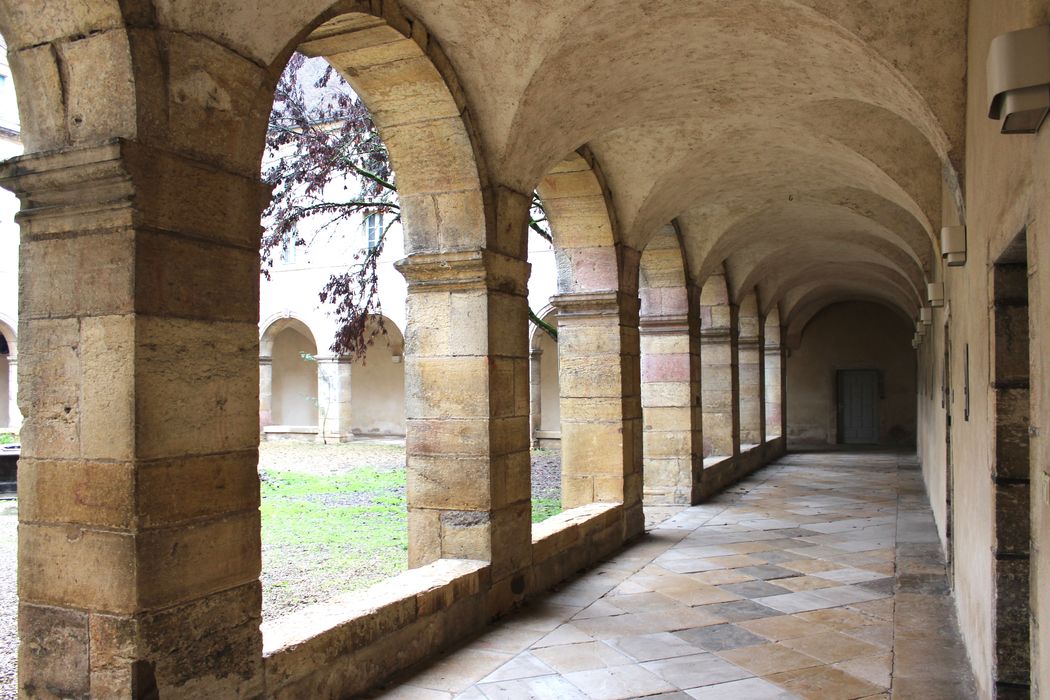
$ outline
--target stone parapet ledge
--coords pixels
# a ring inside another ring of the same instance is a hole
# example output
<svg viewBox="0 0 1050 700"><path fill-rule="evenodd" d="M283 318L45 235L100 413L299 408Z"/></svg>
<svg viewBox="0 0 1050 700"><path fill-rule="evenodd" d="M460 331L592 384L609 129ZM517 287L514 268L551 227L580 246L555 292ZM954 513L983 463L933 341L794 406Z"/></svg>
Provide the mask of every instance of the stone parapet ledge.
<svg viewBox="0 0 1050 700"><path fill-rule="evenodd" d="M557 554L574 546L584 538L587 531L608 526L615 523L621 517L622 503L593 503L564 511L542 522L534 524L532 530L533 558L534 565L542 562Z"/></svg>
<svg viewBox="0 0 1050 700"><path fill-rule="evenodd" d="M276 697L284 686L302 687L299 682L317 672L332 668L341 657L347 657L358 652L384 650L387 637L395 642L388 651L389 662L379 675L359 678L352 686L366 688L441 648L419 648L420 658L405 657L402 649L393 648L400 644L396 633L447 611L458 602L483 595L489 587L489 562L474 560L442 559L430 564L407 571L364 590L347 593L279 619L261 624L267 697ZM470 625L464 625L464 634L473 631ZM320 690L315 684L311 683L307 687Z"/></svg>

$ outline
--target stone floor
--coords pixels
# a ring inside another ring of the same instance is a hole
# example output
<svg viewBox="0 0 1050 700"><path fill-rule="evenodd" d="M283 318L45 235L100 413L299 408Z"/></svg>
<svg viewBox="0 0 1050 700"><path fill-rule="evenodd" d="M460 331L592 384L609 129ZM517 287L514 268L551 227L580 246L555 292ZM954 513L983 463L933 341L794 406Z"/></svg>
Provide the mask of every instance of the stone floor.
<svg viewBox="0 0 1050 700"><path fill-rule="evenodd" d="M703 505L668 513L641 540L453 652L378 692L374 697L467 700L537 698L609 700L642 697L720 700L899 698L958 700L975 696L955 626L951 599L934 527L914 458L875 453L790 455Z"/></svg>

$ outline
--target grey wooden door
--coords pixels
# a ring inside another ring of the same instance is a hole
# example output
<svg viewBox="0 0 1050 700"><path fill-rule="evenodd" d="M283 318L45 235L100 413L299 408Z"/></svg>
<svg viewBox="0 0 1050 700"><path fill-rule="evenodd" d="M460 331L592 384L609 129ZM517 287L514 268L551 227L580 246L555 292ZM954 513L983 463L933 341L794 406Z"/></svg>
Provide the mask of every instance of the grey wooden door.
<svg viewBox="0 0 1050 700"><path fill-rule="evenodd" d="M879 389L879 372L875 370L839 370L838 376L839 442L847 444L875 444L879 442L879 422L878 411Z"/></svg>

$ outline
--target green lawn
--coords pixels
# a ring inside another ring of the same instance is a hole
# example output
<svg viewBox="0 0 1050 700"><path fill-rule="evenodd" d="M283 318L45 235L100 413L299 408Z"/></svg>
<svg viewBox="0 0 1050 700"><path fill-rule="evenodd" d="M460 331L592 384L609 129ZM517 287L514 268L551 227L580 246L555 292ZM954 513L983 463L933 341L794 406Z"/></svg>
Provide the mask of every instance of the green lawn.
<svg viewBox="0 0 1050 700"><path fill-rule="evenodd" d="M261 489L261 506L263 553L264 618L273 619L308 604L323 601L341 592L362 588L407 569L407 514L405 498L405 473L403 469L379 469L365 466L334 475L313 474L294 471L264 471ZM533 521L537 522L561 511L560 501L549 498L536 498L533 502Z"/></svg>

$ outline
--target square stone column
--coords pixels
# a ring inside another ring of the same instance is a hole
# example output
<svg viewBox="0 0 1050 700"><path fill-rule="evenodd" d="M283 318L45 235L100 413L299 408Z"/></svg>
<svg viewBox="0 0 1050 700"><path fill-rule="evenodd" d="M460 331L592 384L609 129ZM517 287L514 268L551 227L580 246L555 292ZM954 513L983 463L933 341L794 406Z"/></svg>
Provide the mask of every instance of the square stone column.
<svg viewBox="0 0 1050 700"><path fill-rule="evenodd" d="M748 445L762 444L765 440L765 355L763 329L760 319L749 317L741 320L738 344L739 379L740 433L740 443Z"/></svg>
<svg viewBox="0 0 1050 700"><path fill-rule="evenodd" d="M353 438L351 426L352 410L351 402L352 396L352 361L347 358L328 356L317 358L318 386L319 436L323 441L345 442Z"/></svg>
<svg viewBox="0 0 1050 700"><path fill-rule="evenodd" d="M0 183L21 199L20 304L22 451L19 467L19 685L21 697L257 698L262 693L259 487L257 465L259 391L258 358L259 217L269 191L254 177L242 176L165 151L118 139L102 145L16 158L0 166Z"/></svg>
<svg viewBox="0 0 1050 700"><path fill-rule="evenodd" d="M768 339L764 351L765 423L765 436L767 440L783 436L784 405L783 398L784 348L779 344L769 344Z"/></svg>
<svg viewBox="0 0 1050 700"><path fill-rule="evenodd" d="M643 415L644 502L656 504L690 504L699 502L703 463L703 456L700 342L698 320L695 316L649 316L641 318L641 395Z"/></svg>
<svg viewBox="0 0 1050 700"><path fill-rule="evenodd" d="M701 331L702 389L704 456L734 456L739 454L740 436L739 389L736 319L736 308L730 304L703 308L705 326Z"/></svg>
<svg viewBox="0 0 1050 700"><path fill-rule="evenodd" d="M491 561L495 581L523 571L531 562L528 312L526 289L529 268L526 262L485 250L411 255L397 265L408 282L408 318L405 347L409 532L409 562L415 567L443 558L465 558Z"/></svg>
<svg viewBox="0 0 1050 700"><path fill-rule="evenodd" d="M637 296L614 291L561 294L550 300L558 311L562 473L562 502L566 509L597 502L617 502L624 504L626 537L640 533L645 525L642 510L642 444L639 330L638 325L639 301Z"/></svg>

